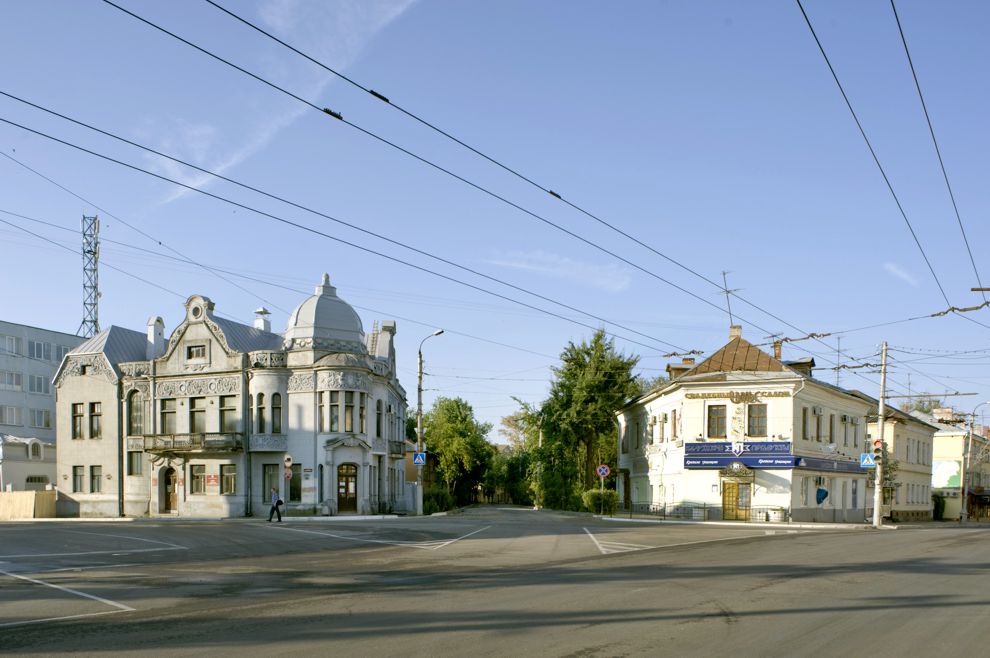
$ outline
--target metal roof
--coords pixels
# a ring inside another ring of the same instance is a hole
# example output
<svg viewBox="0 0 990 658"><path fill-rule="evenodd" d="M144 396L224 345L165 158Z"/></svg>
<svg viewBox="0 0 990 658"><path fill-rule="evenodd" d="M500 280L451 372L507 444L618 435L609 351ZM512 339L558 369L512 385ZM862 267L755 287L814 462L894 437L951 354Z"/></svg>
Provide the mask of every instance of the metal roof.
<svg viewBox="0 0 990 658"><path fill-rule="evenodd" d="M228 345L232 350L245 353L258 350L282 350L283 340L281 335L269 332L231 320L214 316L210 318L219 326L225 337Z"/></svg>

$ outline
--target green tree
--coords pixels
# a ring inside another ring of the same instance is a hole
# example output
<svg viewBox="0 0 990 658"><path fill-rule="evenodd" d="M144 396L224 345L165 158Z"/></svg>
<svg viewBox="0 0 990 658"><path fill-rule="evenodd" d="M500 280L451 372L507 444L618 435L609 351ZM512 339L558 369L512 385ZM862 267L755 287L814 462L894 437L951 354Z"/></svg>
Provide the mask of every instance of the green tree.
<svg viewBox="0 0 990 658"><path fill-rule="evenodd" d="M595 466L602 461L614 459L617 425L615 411L631 398L640 394L641 388L632 372L638 361L638 357L625 355L616 351L613 340L607 338L603 330L598 330L589 342L569 343L561 355L561 365L555 369L550 395L541 410L541 425L544 431L544 456L562 468L556 475L563 479L557 485L567 489L559 494L569 501L596 483ZM563 460L571 460L575 463L564 468ZM548 475L544 468L543 477Z"/></svg>
<svg viewBox="0 0 990 658"><path fill-rule="evenodd" d="M477 422L470 404L459 398L441 398L436 399L432 409L423 415L424 439L427 449L437 458L437 472L448 490L457 500L460 505L475 501L478 486L482 484L485 474L495 450L485 439L491 428L490 424Z"/></svg>

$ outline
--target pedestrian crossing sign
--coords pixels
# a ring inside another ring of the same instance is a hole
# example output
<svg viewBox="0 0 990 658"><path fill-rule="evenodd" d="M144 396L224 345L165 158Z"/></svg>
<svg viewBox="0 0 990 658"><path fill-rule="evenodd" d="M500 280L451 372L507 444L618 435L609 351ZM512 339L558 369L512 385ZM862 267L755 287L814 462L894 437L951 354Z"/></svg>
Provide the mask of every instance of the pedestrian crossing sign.
<svg viewBox="0 0 990 658"><path fill-rule="evenodd" d="M413 465L425 465L426 461L426 452L414 452Z"/></svg>
<svg viewBox="0 0 990 658"><path fill-rule="evenodd" d="M860 468L874 468L876 464L875 463L874 455L871 453L860 453Z"/></svg>

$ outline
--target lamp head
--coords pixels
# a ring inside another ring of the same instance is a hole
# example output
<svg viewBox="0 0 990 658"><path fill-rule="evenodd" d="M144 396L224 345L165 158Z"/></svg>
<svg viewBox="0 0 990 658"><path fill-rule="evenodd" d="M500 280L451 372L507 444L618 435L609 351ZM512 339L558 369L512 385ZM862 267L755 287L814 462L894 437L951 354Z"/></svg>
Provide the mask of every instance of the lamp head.
<svg viewBox="0 0 990 658"><path fill-rule="evenodd" d="M432 336L438 336L444 333L444 331L443 329L439 329L433 333Z"/></svg>

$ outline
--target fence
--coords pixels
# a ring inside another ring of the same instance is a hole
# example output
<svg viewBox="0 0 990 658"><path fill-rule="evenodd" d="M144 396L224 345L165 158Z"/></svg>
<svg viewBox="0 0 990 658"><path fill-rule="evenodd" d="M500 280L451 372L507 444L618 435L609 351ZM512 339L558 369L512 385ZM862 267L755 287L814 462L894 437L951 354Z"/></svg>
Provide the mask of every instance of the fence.
<svg viewBox="0 0 990 658"><path fill-rule="evenodd" d="M727 515L721 505L682 502L674 504L647 504L635 503L622 509L618 513L652 516L662 519L683 520L735 520L747 522L786 522L788 518L788 509L777 506L760 506L735 510L729 510Z"/></svg>

